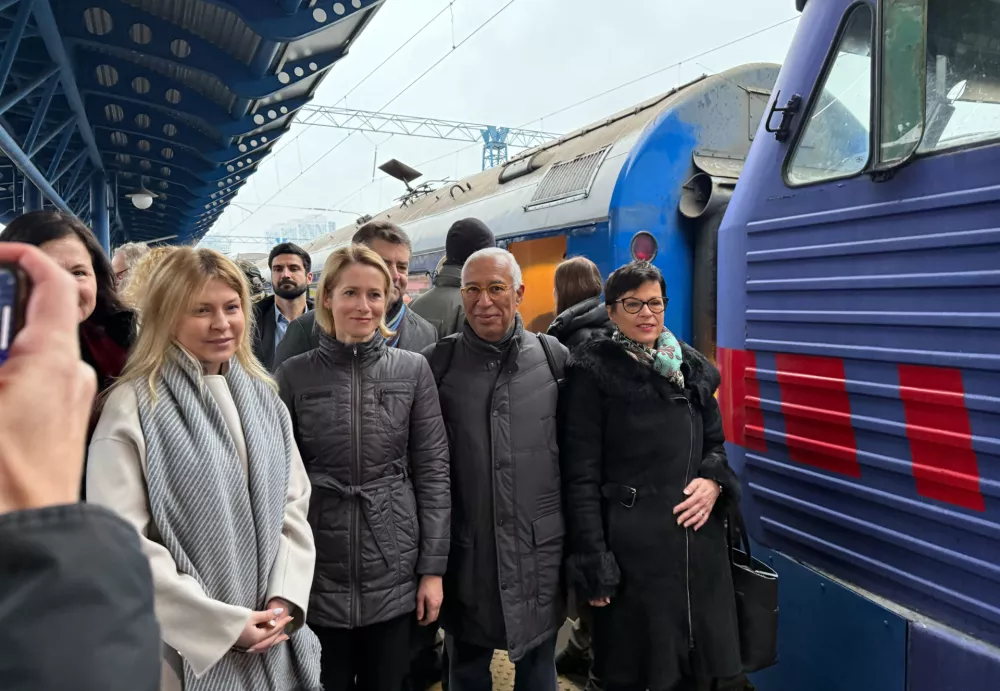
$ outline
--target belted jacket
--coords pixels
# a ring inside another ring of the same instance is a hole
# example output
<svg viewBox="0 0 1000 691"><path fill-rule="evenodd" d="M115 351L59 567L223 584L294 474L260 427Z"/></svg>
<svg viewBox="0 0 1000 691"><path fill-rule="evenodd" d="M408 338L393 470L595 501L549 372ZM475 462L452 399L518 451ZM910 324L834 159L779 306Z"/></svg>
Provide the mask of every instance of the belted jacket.
<svg viewBox="0 0 1000 691"><path fill-rule="evenodd" d="M450 543L450 492L448 443L433 376L426 360L418 354L388 347L379 334L367 343L346 345L323 333L318 348L287 360L276 373L281 395L292 415L294 434L313 488L308 518L314 532L317 556L308 620L314 627L355 628L389 620L415 610L418 578L423 575L445 575Z"/></svg>

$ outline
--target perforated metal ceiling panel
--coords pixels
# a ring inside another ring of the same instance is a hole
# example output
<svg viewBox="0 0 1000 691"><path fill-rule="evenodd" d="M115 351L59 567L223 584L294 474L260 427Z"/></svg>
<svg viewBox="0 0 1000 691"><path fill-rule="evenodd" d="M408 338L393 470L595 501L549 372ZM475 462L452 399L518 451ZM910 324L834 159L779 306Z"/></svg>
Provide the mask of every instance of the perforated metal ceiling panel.
<svg viewBox="0 0 1000 691"><path fill-rule="evenodd" d="M86 218L89 212L89 180L97 170L104 170L111 190L112 240L117 242L177 236L172 242L188 243L203 236L288 127L298 108L308 102L326 73L362 31L383 0L37 0L0 0L0 93L0 124L70 209ZM20 173L12 159L0 156L0 218L8 218L21 209ZM148 210L138 210L126 196L142 186L158 195Z"/></svg>

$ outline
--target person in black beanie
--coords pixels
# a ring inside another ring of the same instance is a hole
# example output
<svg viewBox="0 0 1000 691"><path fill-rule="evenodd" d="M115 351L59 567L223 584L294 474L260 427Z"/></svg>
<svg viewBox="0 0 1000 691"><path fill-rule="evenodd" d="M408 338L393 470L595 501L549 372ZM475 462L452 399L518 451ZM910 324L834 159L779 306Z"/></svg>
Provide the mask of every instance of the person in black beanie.
<svg viewBox="0 0 1000 691"><path fill-rule="evenodd" d="M460 289L462 267L469 256L478 250L495 246L495 238L489 228L480 219L469 218L456 221L447 232L443 263L439 266L432 289L415 299L409 307L433 325L438 330L438 337L442 338L460 331L465 317Z"/></svg>

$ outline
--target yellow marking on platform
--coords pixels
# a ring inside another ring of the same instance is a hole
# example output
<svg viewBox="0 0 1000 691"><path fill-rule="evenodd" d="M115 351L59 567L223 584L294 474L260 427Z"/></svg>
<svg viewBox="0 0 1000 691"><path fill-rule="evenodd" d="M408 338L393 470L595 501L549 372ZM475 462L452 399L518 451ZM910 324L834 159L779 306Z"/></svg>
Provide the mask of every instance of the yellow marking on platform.
<svg viewBox="0 0 1000 691"><path fill-rule="evenodd" d="M506 651L496 651L491 668L493 679L493 691L513 691L514 685L514 666L509 660ZM559 691L581 691L583 686L577 684L565 677L559 677ZM432 686L431 691L442 691L441 683Z"/></svg>

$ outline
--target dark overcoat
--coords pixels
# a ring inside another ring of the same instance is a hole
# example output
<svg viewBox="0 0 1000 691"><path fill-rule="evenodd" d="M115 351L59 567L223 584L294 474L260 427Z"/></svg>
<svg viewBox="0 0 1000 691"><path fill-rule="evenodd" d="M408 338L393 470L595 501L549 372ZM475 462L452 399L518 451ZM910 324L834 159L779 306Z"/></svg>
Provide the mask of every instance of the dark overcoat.
<svg viewBox="0 0 1000 691"><path fill-rule="evenodd" d="M607 337L598 336L579 347L568 362L566 389L562 397L562 467L569 533L568 573L583 599L611 596L611 605L595 609L595 653L603 657L605 681L659 691L672 688L682 676L729 677L741 673L738 633L725 530L727 509L739 499L739 482L727 463L719 408L713 395L721 381L717 369L694 349L682 343L685 383L683 392ZM686 498L683 489L696 477L711 479L724 488L706 524L698 532L678 526L672 509Z"/></svg>

